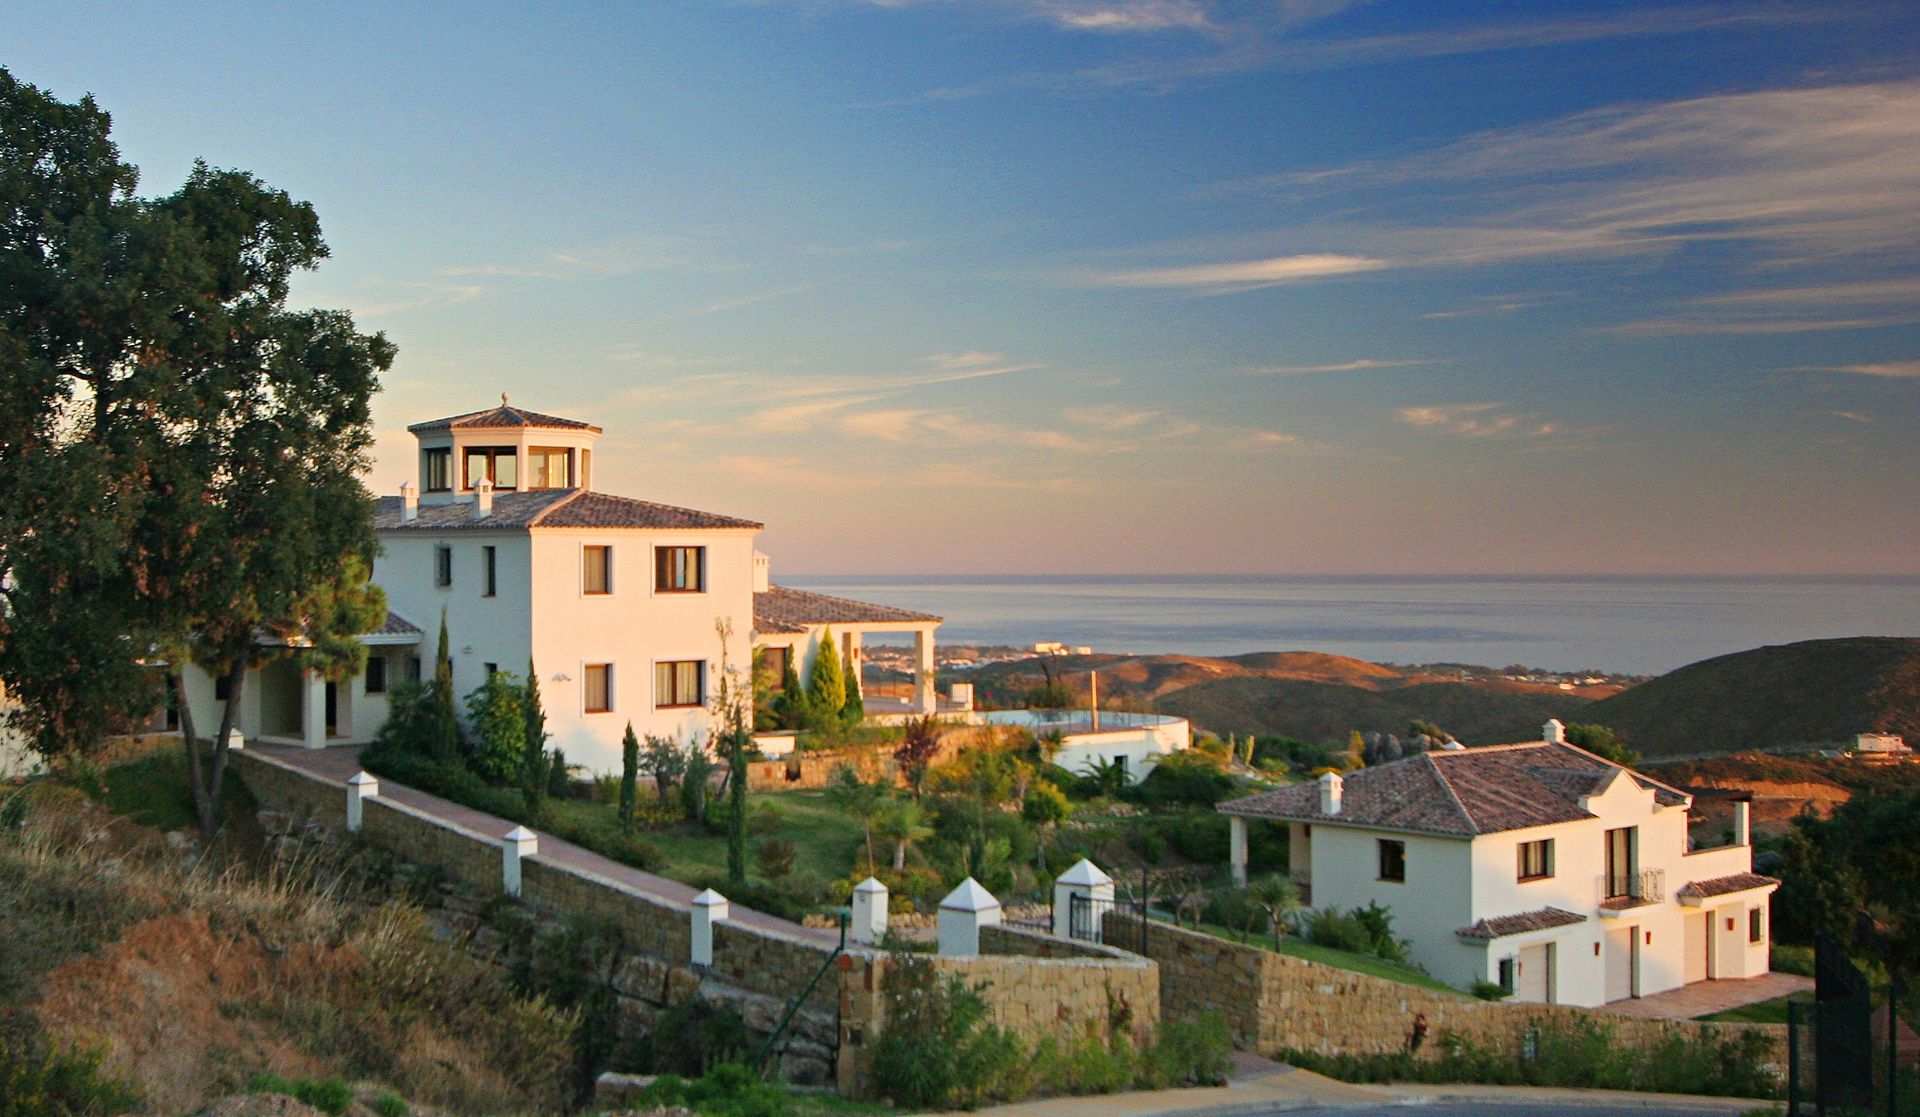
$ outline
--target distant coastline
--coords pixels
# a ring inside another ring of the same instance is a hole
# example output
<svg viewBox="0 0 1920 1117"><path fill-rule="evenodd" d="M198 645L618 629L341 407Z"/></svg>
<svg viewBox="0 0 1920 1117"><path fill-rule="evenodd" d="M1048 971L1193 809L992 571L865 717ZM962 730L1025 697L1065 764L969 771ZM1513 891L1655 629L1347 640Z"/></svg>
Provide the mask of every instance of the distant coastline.
<svg viewBox="0 0 1920 1117"><path fill-rule="evenodd" d="M799 588L875 600L942 616L941 642L1027 645L1050 640L1110 653L1232 655L1263 651L1313 650L1390 663L1520 664L1549 670L1659 674L1698 660L1764 645L1854 635L1920 636L1920 576L1882 575L1092 575L786 575L780 581Z"/></svg>

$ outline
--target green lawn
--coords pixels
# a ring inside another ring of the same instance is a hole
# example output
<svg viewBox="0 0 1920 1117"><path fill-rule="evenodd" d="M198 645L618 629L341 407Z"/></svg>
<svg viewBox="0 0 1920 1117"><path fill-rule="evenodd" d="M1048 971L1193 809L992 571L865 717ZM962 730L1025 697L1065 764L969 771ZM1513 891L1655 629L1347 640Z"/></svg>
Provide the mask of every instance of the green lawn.
<svg viewBox="0 0 1920 1117"><path fill-rule="evenodd" d="M749 815L759 804L770 803L783 813L777 834L796 845L795 873L811 873L828 880L847 876L858 863L864 863L863 830L857 819L835 809L819 790L752 794L748 798ZM725 875L727 853L725 832L704 831L685 823L657 829L642 828L639 835L658 847L667 860L655 869L660 875L691 883ZM614 808L608 804L572 800L548 802L550 811L573 822L606 821L614 816ZM749 877L761 880L753 851L765 838L748 834ZM876 846L875 855L884 862L889 852ZM642 786L643 796L652 790Z"/></svg>
<svg viewBox="0 0 1920 1117"><path fill-rule="evenodd" d="M1434 990L1464 995L1461 991L1419 970L1370 956L1317 945L1288 935L1282 939L1280 953L1307 961ZM1225 927L1203 923L1200 930L1227 940L1271 950L1273 946L1271 935L1263 934L1241 934Z"/></svg>
<svg viewBox="0 0 1920 1117"><path fill-rule="evenodd" d="M1698 1020L1709 1022L1768 1023L1784 1024L1788 1022L1788 1004L1792 1001L1811 1001L1811 994L1799 993L1698 1017Z"/></svg>

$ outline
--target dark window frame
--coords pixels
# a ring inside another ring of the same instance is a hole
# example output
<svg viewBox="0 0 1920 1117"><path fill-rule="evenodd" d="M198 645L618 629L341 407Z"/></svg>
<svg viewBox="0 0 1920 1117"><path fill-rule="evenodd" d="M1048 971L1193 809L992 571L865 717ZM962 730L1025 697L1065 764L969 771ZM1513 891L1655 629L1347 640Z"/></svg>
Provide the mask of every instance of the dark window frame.
<svg viewBox="0 0 1920 1117"><path fill-rule="evenodd" d="M448 544L437 544L435 548L435 556L434 575L436 588L449 589L453 584L452 546Z"/></svg>
<svg viewBox="0 0 1920 1117"><path fill-rule="evenodd" d="M422 470L423 490L430 493L451 492L454 484L452 447L436 447L423 450L423 466Z"/></svg>
<svg viewBox="0 0 1920 1117"><path fill-rule="evenodd" d="M587 714L611 713L614 705L614 671L612 663L593 663L584 665L583 669L582 690L583 712ZM596 671L601 674L600 695L600 706L593 705L592 677Z"/></svg>
<svg viewBox="0 0 1920 1117"><path fill-rule="evenodd" d="M1404 883L1406 879L1406 841L1399 839L1384 839L1377 839L1378 880L1383 882Z"/></svg>
<svg viewBox="0 0 1920 1117"><path fill-rule="evenodd" d="M364 674L364 693L371 695L388 693L388 666L387 657L382 654L371 654L368 658Z"/></svg>
<svg viewBox="0 0 1920 1117"><path fill-rule="evenodd" d="M1555 877L1555 858L1554 839L1549 838L1520 843L1517 847L1517 882L1528 882L1549 879Z"/></svg>
<svg viewBox="0 0 1920 1117"><path fill-rule="evenodd" d="M1498 959L1496 985L1510 993L1515 992L1518 966L1516 957L1509 956Z"/></svg>
<svg viewBox="0 0 1920 1117"><path fill-rule="evenodd" d="M702 545L659 545L654 548L655 592L663 594L690 594L706 592L706 547ZM691 563L677 561L681 555L692 555Z"/></svg>
<svg viewBox="0 0 1920 1117"><path fill-rule="evenodd" d="M1764 911L1762 907L1756 906L1749 909L1748 916L1748 944L1756 944L1765 941Z"/></svg>
<svg viewBox="0 0 1920 1117"><path fill-rule="evenodd" d="M527 450L528 462L527 491L574 488L574 458L575 451L569 447L529 446ZM566 476L564 483L552 484L550 465L554 457L559 457L563 463ZM540 468L549 471L544 483L535 483L536 460Z"/></svg>
<svg viewBox="0 0 1920 1117"><path fill-rule="evenodd" d="M473 491L477 486L470 463L476 458L484 460L485 464L482 476L492 482L496 491L518 491L518 446L497 446L470 446L462 448L459 482L463 491ZM503 460L512 462L513 483L503 485L499 476L499 463Z"/></svg>
<svg viewBox="0 0 1920 1117"><path fill-rule="evenodd" d="M614 592L613 545L582 545L581 583L583 596L611 596ZM601 588L592 588L593 580L590 576L593 557L598 552L602 564L599 571Z"/></svg>
<svg viewBox="0 0 1920 1117"><path fill-rule="evenodd" d="M680 660L676 661L655 661L655 709L683 709L698 708L705 705L707 664L706 660ZM689 673L693 681L693 693L690 697L682 692L683 677ZM681 668L690 668L692 672L683 672Z"/></svg>
<svg viewBox="0 0 1920 1117"><path fill-rule="evenodd" d="M483 581L482 596L491 598L497 596L497 547L493 545L484 545L483 550Z"/></svg>

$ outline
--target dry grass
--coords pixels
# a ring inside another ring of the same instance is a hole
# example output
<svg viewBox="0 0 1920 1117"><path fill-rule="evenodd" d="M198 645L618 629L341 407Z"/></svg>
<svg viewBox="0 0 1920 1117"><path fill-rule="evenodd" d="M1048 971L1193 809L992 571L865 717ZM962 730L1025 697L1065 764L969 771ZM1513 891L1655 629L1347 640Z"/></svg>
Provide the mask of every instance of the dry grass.
<svg viewBox="0 0 1920 1117"><path fill-rule="evenodd" d="M376 1081L419 1103L459 1114L558 1112L569 1101L572 1016L515 993L503 975L435 939L419 909L362 895L349 874L311 860L262 872L192 860L157 838L60 788L36 786L25 827L0 837L0 1006L27 1010L55 1040L105 1045L105 1070L142 1088L147 1113L181 1114L238 1089L256 1072Z"/></svg>

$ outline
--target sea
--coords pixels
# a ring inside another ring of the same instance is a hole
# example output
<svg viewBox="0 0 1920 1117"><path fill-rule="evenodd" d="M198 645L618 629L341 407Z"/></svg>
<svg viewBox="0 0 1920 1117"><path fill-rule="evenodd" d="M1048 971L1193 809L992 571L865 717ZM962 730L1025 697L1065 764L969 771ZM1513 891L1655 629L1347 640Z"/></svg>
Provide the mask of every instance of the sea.
<svg viewBox="0 0 1920 1117"><path fill-rule="evenodd" d="M783 584L938 615L940 643L1029 646L1046 640L1105 653L1227 655L1264 651L1310 650L1394 664L1464 663L1498 667L1521 665L1546 671L1654 675L1700 660L1765 645L1843 636L1920 636L1920 576L1291 576L1221 575L878 576L785 576Z"/></svg>

